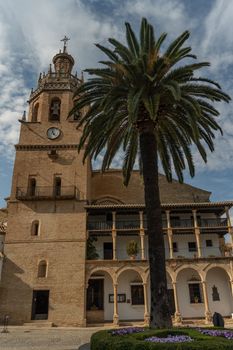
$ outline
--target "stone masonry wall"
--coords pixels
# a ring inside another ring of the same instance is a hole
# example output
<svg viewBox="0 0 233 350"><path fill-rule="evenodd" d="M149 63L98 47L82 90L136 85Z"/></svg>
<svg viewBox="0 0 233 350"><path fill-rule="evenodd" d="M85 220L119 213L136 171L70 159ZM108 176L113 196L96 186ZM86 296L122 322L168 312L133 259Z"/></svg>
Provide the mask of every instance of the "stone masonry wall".
<svg viewBox="0 0 233 350"><path fill-rule="evenodd" d="M127 204L132 203L139 204L144 203L143 180L138 171L133 171L128 187L123 186L122 170L109 170L103 174L95 170L92 175L91 190L92 201L100 200L106 197L111 197L122 202ZM205 202L209 201L210 192L185 184L181 184L175 180L171 183L168 183L164 175L160 175L159 180L160 194L162 203L176 203Z"/></svg>

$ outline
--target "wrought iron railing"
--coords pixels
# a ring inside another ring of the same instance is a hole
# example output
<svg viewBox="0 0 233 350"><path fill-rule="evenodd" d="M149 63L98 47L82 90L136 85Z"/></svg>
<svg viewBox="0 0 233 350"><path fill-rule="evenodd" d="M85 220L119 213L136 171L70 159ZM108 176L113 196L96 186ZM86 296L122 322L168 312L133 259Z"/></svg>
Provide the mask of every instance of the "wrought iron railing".
<svg viewBox="0 0 233 350"><path fill-rule="evenodd" d="M127 220L128 219L122 220L124 219L118 220L116 218L116 222L115 226L116 230L140 230L140 220L136 219L135 220L131 219ZM227 227L227 219L223 218L217 218L215 219L198 219L198 226L201 228ZM111 230L113 227L113 223L110 221L108 222L103 219L98 221L93 220L93 222L90 217L87 224L89 230L97 231L104 230ZM194 229L194 221L191 219L171 219L171 228L176 229ZM163 218L162 223L163 228L166 229L167 227L167 221ZM143 221L143 227L146 231L147 227L147 221L145 218Z"/></svg>
<svg viewBox="0 0 233 350"><path fill-rule="evenodd" d="M87 226L88 230L93 231L94 231L111 230L112 228L112 224L111 222L99 221L88 221Z"/></svg>
<svg viewBox="0 0 233 350"><path fill-rule="evenodd" d="M199 226L202 227L207 227L205 228L210 227L210 228L213 227L226 227L227 225L227 219L225 218L218 218L208 219L210 218L204 219L203 218L199 220Z"/></svg>
<svg viewBox="0 0 233 350"><path fill-rule="evenodd" d="M54 199L58 200L61 199L80 199L80 193L76 186L62 186L58 188L59 187L45 186L37 186L32 188L28 187L29 188L23 187L17 187L16 190L16 199L21 200L33 200Z"/></svg>
<svg viewBox="0 0 233 350"><path fill-rule="evenodd" d="M190 228L194 227L194 223L192 219L171 219L171 227L174 228Z"/></svg>
<svg viewBox="0 0 233 350"><path fill-rule="evenodd" d="M162 222L162 226L163 228L167 228L167 223L166 219L163 219ZM144 219L143 222L143 226L146 230L147 228L147 219Z"/></svg>
<svg viewBox="0 0 233 350"><path fill-rule="evenodd" d="M140 220L116 220L116 229L120 230L123 229L121 230L126 230L139 229L140 227Z"/></svg>
<svg viewBox="0 0 233 350"><path fill-rule="evenodd" d="M128 220L124 219L126 220L116 220L116 226L115 224L116 230L135 230L135 229L139 230L140 228L140 220L131 220L133 219ZM89 219L87 223L88 230L98 231L103 230L111 230L113 227L113 223L109 221L110 222L102 221L97 221ZM144 229L147 229L147 223L145 219L143 222L143 225ZM166 228L166 220L163 220L163 228Z"/></svg>

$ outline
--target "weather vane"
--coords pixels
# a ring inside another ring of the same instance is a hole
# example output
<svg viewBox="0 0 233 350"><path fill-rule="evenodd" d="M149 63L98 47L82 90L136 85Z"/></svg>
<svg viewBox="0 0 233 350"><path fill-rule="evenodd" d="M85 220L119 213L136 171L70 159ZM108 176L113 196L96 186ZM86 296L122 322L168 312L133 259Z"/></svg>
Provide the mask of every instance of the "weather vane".
<svg viewBox="0 0 233 350"><path fill-rule="evenodd" d="M71 39L69 38L65 35L63 39L59 40L64 42L63 52L66 52L67 46L67 42Z"/></svg>

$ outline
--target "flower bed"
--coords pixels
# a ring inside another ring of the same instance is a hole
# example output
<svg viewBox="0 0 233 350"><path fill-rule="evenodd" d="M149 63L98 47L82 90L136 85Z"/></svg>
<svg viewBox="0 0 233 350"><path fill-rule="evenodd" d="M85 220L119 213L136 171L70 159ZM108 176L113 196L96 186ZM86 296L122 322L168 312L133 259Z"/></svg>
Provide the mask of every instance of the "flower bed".
<svg viewBox="0 0 233 350"><path fill-rule="evenodd" d="M147 338L143 341L146 341L156 343L177 343L190 342L194 340L190 337L185 335L170 335L170 334L166 337L162 337L162 338L154 336L153 337Z"/></svg>
<svg viewBox="0 0 233 350"><path fill-rule="evenodd" d="M229 340L233 340L233 331L227 330L210 329L198 329L199 332L206 335L217 337L223 337ZM232 345L233 347L233 344Z"/></svg>
<svg viewBox="0 0 233 350"><path fill-rule="evenodd" d="M163 330L135 327L131 327L127 328L121 328L114 330L97 332L91 336L91 350L196 350L194 349L203 350L233 350L233 340L232 336L233 332L229 330L178 328L174 328L167 330Z"/></svg>
<svg viewBox="0 0 233 350"><path fill-rule="evenodd" d="M140 327L130 327L126 328L122 328L115 330L111 331L111 334L114 335L125 335L129 334L140 333L145 331L145 329Z"/></svg>

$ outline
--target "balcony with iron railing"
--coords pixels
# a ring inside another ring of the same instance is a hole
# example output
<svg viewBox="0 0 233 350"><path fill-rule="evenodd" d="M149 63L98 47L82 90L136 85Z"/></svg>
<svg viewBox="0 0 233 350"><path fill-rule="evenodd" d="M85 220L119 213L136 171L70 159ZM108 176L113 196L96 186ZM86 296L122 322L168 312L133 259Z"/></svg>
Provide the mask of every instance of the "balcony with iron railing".
<svg viewBox="0 0 233 350"><path fill-rule="evenodd" d="M119 230L132 230L139 229L140 227L140 220L116 220L116 229Z"/></svg>
<svg viewBox="0 0 233 350"><path fill-rule="evenodd" d="M87 229L90 231L108 231L112 230L112 222L100 221L88 221L87 224Z"/></svg>
<svg viewBox="0 0 233 350"><path fill-rule="evenodd" d="M202 219L198 220L198 226L200 226L202 228L210 228L227 227L228 225L227 218L205 218L200 218Z"/></svg>
<svg viewBox="0 0 233 350"><path fill-rule="evenodd" d="M79 200L80 198L80 193L76 186L62 186L58 188L51 186L37 186L32 188L24 187L17 187L16 190L16 199L19 200L58 200L71 199L75 199Z"/></svg>
<svg viewBox="0 0 233 350"><path fill-rule="evenodd" d="M115 229L119 231L130 230L139 230L140 228L140 220L128 220L124 219L126 220L116 220L115 227ZM99 221L94 221L88 220L87 225L88 231L93 231L112 230L113 226L113 222ZM145 219L143 222L143 228L147 230L147 222ZM166 228L166 220L164 220L163 223L163 228Z"/></svg>
<svg viewBox="0 0 233 350"><path fill-rule="evenodd" d="M144 255L144 259L141 258L141 253L140 248L138 252L133 258L128 255L127 253L126 246L123 250L123 248L117 248L116 251L116 260L120 261L123 260L148 260L149 255L148 250L146 250ZM193 250L194 251L190 252L187 247L186 249L179 249L179 252L174 252L173 250L173 255L172 259L177 259L179 260L184 259L188 259L195 260L199 259L197 252ZM109 250L108 254L101 249L96 249L96 256L86 259L89 260L114 260L113 257L113 252ZM229 255L224 255L226 254L222 255L220 251L218 246L214 246L216 247L211 247L210 252L210 254L204 254L204 250L203 248L202 254L202 258L208 259L209 258L218 258L222 256L225 257L226 256L232 257L232 253L230 251ZM168 247L165 250L165 256L166 260L170 260L171 259L170 255L170 251Z"/></svg>
<svg viewBox="0 0 233 350"><path fill-rule="evenodd" d="M110 231L114 228L119 231L123 231L138 230L141 228L147 230L147 220L143 218L143 221L140 225L140 220L136 219L132 220L132 219L127 220L122 218L118 220L117 217L114 226L112 221L98 220L94 220L89 216L87 223L87 229L90 231L103 231L107 230ZM202 229L226 228L228 225L226 218L200 218L197 223L199 228ZM195 225L193 219L172 219L170 223L170 227L176 231L181 229L182 230L193 230ZM167 224L167 220L163 219L162 224L163 230L168 228Z"/></svg>
<svg viewBox="0 0 233 350"><path fill-rule="evenodd" d="M174 228L192 228L194 227L194 223L192 219L171 219L171 227Z"/></svg>

